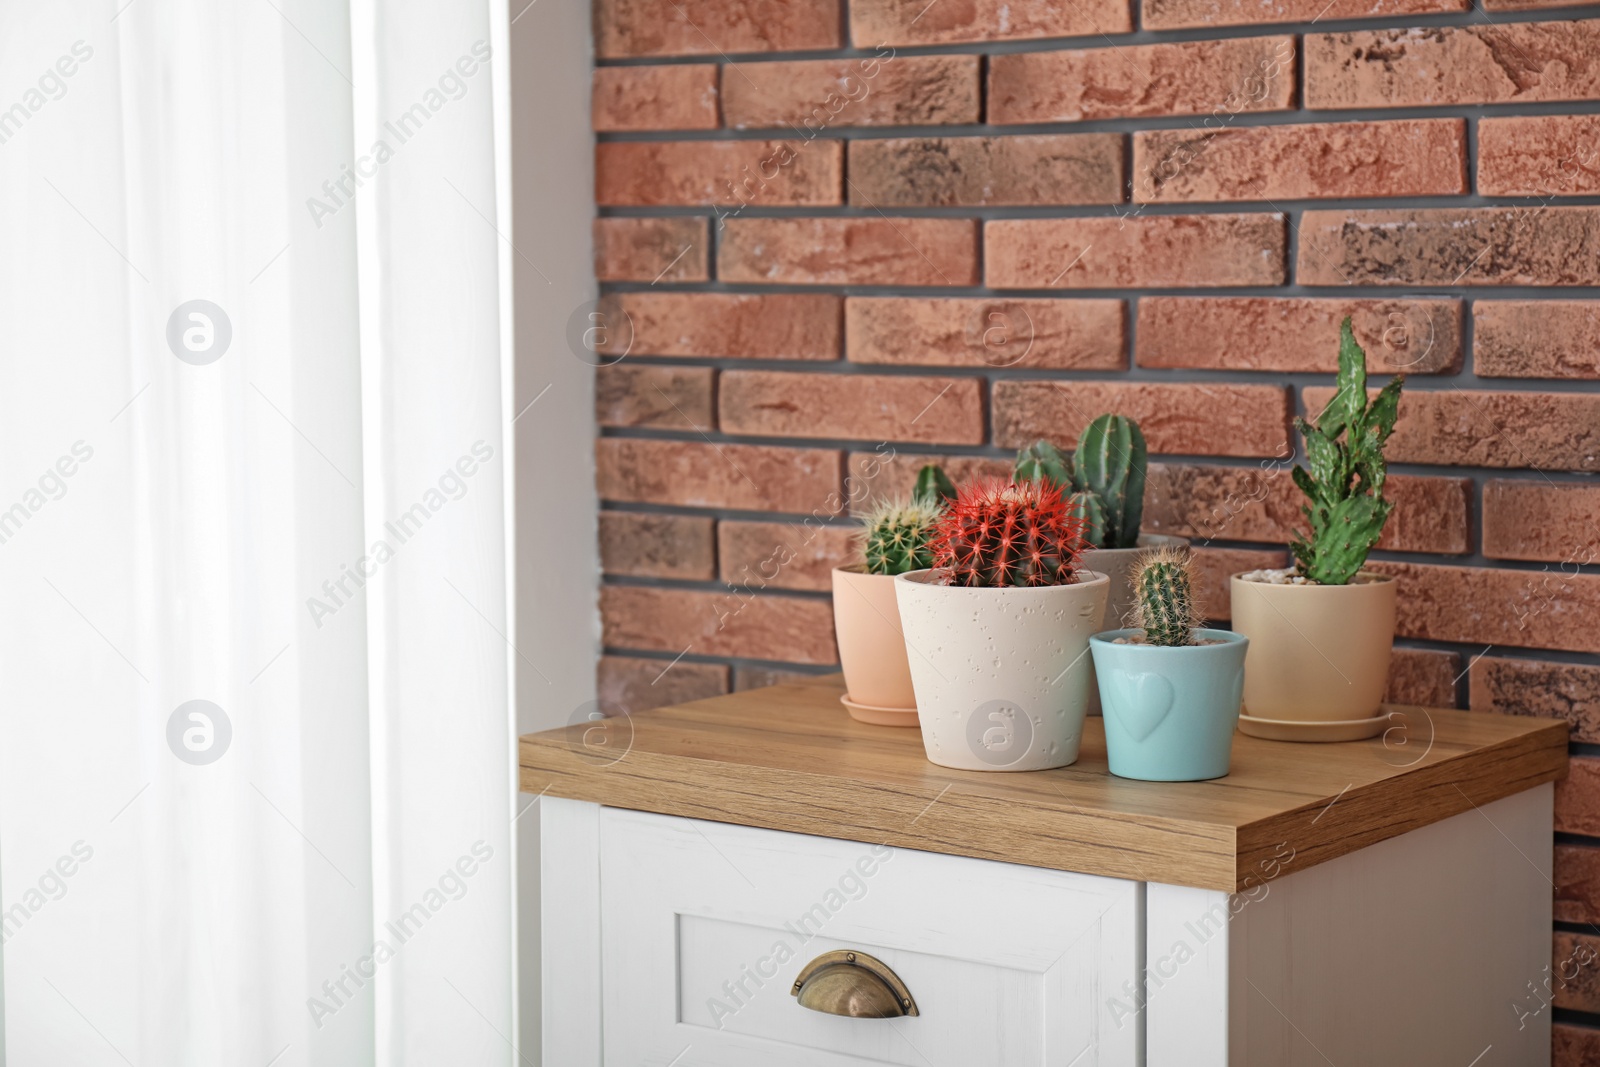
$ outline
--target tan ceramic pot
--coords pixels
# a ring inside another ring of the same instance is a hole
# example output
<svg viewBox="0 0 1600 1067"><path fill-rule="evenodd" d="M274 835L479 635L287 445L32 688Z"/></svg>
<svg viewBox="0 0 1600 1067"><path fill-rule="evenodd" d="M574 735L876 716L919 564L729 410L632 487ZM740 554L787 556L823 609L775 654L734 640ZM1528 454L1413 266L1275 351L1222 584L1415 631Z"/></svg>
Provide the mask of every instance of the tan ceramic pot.
<svg viewBox="0 0 1600 1067"><path fill-rule="evenodd" d="M1135 548L1089 549L1083 555L1082 566L1088 570L1107 575L1110 583L1103 625L1107 630L1131 627L1134 596L1132 581L1135 564L1140 556L1149 550L1164 547L1183 547L1189 544L1186 538L1168 535L1140 534ZM1091 662L1089 681L1089 715L1101 715L1101 706L1096 676Z"/></svg>
<svg viewBox="0 0 1600 1067"><path fill-rule="evenodd" d="M867 574L860 567L833 569L832 573L833 607L837 642L850 703L870 707L915 712L916 704L893 576ZM860 718L854 707L850 712Z"/></svg>
<svg viewBox="0 0 1600 1067"><path fill-rule="evenodd" d="M1386 687L1396 619L1396 584L1391 577L1361 572L1368 580L1344 586L1281 585L1231 578L1232 628L1248 638L1243 695L1244 714L1257 719L1303 722L1329 722L1368 719L1378 715Z"/></svg>

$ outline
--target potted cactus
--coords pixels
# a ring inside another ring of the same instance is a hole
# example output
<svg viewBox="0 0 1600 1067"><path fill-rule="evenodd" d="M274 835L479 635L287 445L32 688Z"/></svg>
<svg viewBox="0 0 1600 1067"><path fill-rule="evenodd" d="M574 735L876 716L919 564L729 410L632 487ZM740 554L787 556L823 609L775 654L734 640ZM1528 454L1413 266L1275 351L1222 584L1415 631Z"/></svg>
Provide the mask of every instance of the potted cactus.
<svg viewBox="0 0 1600 1067"><path fill-rule="evenodd" d="M1166 547L1142 555L1133 579L1135 628L1111 630L1095 635L1090 643L1100 691L1110 772L1121 777L1150 781L1190 781L1216 778L1228 774L1233 735L1239 716L1248 639L1240 634L1206 628L1196 600L1194 566L1187 548Z"/></svg>
<svg viewBox="0 0 1600 1067"><path fill-rule="evenodd" d="M933 566L929 542L936 523L955 490L942 468L930 464L921 469L911 496L877 504L865 518L857 542L859 558L855 564L832 570L832 583L835 630L847 691L841 701L854 719L872 724L915 727L919 722L896 596L894 576Z"/></svg>
<svg viewBox="0 0 1600 1067"><path fill-rule="evenodd" d="M899 575L896 586L926 753L934 764L968 770L1035 770L1065 766L1076 760L1088 702L1088 637L1100 629L1109 582L1105 576L1082 569L1084 521L1074 516L1059 486L1042 481L1015 483L983 482L964 485L937 524L932 540L933 568Z"/></svg>
<svg viewBox="0 0 1600 1067"><path fill-rule="evenodd" d="M1383 447L1394 427L1404 378L1398 375L1368 400L1364 354L1346 317L1342 325L1337 391L1315 423L1297 417L1294 423L1304 439L1308 469L1297 465L1292 477L1304 495L1309 532L1292 540L1294 568L1243 573L1231 577L1233 628L1250 639L1240 730L1250 734L1293 740L1347 740L1376 735L1387 725L1379 709L1387 680L1396 616L1396 587L1391 577L1363 570L1369 550L1376 544L1393 505L1384 496L1386 472Z"/></svg>
<svg viewBox="0 0 1600 1067"><path fill-rule="evenodd" d="M1110 582L1106 622L1112 626L1127 625L1133 608L1132 571L1142 550L1160 547L1183 547L1189 543L1182 537L1140 533L1147 469L1147 450L1144 436L1134 419L1107 413L1095 419L1081 435L1071 458L1044 439L1019 452L1014 469L1015 481L1045 481L1063 488L1076 515L1085 521L1089 546L1083 566L1108 576ZM1099 693L1090 673L1090 714L1100 714Z"/></svg>

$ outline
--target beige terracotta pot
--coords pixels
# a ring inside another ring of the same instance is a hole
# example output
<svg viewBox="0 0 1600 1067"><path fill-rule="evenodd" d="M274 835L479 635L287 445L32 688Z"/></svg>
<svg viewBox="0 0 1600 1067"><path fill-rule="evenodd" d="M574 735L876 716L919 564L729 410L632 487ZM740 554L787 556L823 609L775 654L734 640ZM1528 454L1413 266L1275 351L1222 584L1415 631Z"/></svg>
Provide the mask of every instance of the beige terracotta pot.
<svg viewBox="0 0 1600 1067"><path fill-rule="evenodd" d="M1243 694L1244 714L1257 719L1304 722L1332 722L1373 718L1378 713L1386 687L1396 619L1396 584L1391 577L1361 572L1372 580L1343 586L1281 585L1231 578L1232 628L1249 639Z"/></svg>
<svg viewBox="0 0 1600 1067"><path fill-rule="evenodd" d="M916 704L893 576L866 574L862 568L837 568L832 571L833 607L837 641L849 702L874 708L915 712ZM850 714L860 717L852 706Z"/></svg>
<svg viewBox="0 0 1600 1067"><path fill-rule="evenodd" d="M1145 551L1162 547L1183 547L1189 544L1186 538L1168 535L1140 534L1136 547L1112 549L1089 549L1083 555L1082 566L1087 570L1107 575L1109 583L1108 601L1103 624L1105 629L1117 629L1134 626L1131 618L1134 600L1132 581L1135 563ZM1101 706L1096 675L1092 663L1089 678L1089 715L1101 715Z"/></svg>

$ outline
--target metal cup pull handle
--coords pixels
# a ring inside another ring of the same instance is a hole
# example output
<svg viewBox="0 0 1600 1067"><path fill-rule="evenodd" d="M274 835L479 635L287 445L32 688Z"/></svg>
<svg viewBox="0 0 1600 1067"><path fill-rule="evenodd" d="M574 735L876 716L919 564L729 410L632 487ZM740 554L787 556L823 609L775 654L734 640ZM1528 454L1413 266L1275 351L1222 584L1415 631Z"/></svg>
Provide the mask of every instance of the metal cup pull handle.
<svg viewBox="0 0 1600 1067"><path fill-rule="evenodd" d="M914 999L903 981L883 962L867 954L851 950L838 950L820 955L804 967L796 978L791 991L803 1008L828 1014L857 1018L888 1018L920 1015Z"/></svg>

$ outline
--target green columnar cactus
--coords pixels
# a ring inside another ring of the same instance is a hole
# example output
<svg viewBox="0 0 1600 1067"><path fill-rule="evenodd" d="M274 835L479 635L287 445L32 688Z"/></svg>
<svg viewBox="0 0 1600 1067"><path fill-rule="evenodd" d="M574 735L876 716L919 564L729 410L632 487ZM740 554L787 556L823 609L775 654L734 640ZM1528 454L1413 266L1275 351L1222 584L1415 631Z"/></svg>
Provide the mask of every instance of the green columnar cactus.
<svg viewBox="0 0 1600 1067"><path fill-rule="evenodd" d="M913 492L913 499L942 503L946 503L956 498L956 488L941 466L936 464L929 464L922 467L918 475Z"/></svg>
<svg viewBox="0 0 1600 1067"><path fill-rule="evenodd" d="M1134 421L1119 415L1105 414L1095 419L1080 437L1075 453L1073 467L1077 488L1095 492L1106 506L1105 535L1099 547L1126 548L1136 546L1140 528L1147 467L1147 447L1142 433Z"/></svg>
<svg viewBox="0 0 1600 1067"><path fill-rule="evenodd" d="M1297 465L1291 474L1308 501L1301 509L1310 523L1310 537L1297 536L1290 542L1298 572L1314 583L1345 586L1360 571L1372 546L1377 542L1393 505L1382 496L1387 471L1382 449L1396 422L1404 375L1393 378L1368 404L1365 354L1354 338L1350 317L1342 322L1337 391L1314 424L1297 416L1294 424L1304 438L1308 470Z"/></svg>
<svg viewBox="0 0 1600 1067"><path fill-rule="evenodd" d="M1100 547L1104 544L1106 532L1106 510L1103 500L1095 493L1090 491L1072 492L1068 498L1069 513L1084 523L1084 535L1087 546Z"/></svg>
<svg viewBox="0 0 1600 1067"><path fill-rule="evenodd" d="M1204 623L1197 610L1193 589L1195 580L1192 558L1187 550L1168 548L1149 553L1141 559L1135 578L1136 606L1136 622L1143 629L1147 643L1159 646L1186 646L1191 644L1193 631Z"/></svg>
<svg viewBox="0 0 1600 1067"><path fill-rule="evenodd" d="M1075 487L1071 459L1046 440L1042 439L1018 452L1012 477L1016 483L1043 482L1050 484L1065 492L1070 492Z"/></svg>
<svg viewBox="0 0 1600 1067"><path fill-rule="evenodd" d="M929 543L944 508L941 503L914 496L911 500L887 501L876 505L866 517L861 535L867 571L872 574L892 576L933 566L933 555Z"/></svg>

